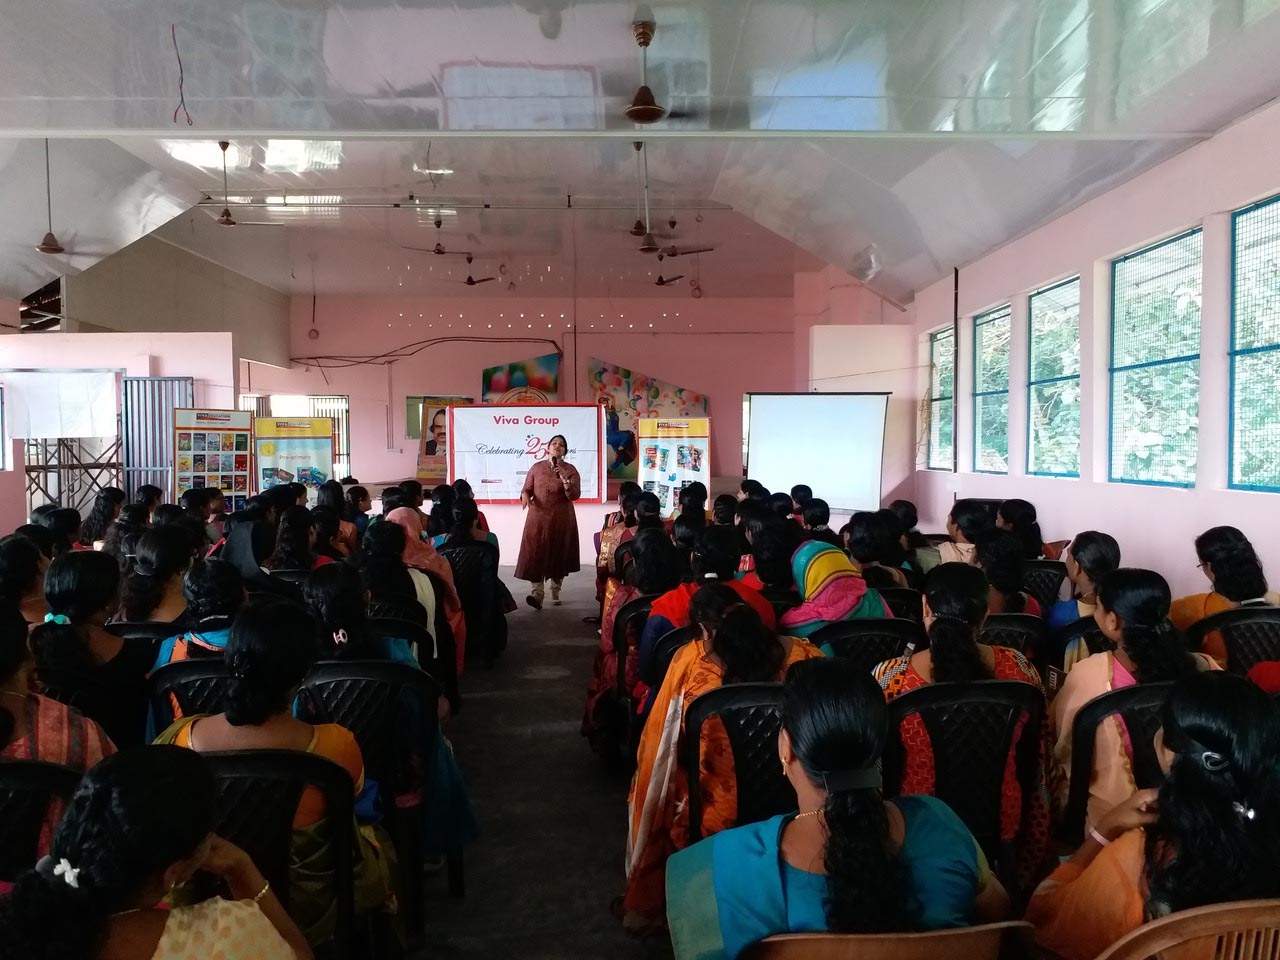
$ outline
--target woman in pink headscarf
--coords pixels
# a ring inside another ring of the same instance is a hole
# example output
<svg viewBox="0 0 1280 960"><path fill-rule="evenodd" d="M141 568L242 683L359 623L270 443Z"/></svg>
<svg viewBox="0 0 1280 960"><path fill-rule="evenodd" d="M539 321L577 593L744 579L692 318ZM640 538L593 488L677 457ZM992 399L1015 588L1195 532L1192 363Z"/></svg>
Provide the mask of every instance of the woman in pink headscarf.
<svg viewBox="0 0 1280 960"><path fill-rule="evenodd" d="M463 609L455 587L452 569L448 561L436 551L434 547L422 538L423 530L422 516L416 509L401 507L386 513L385 520L396 524L405 530L405 546L402 558L406 566L434 574L446 587L443 597L437 599L442 603L455 640L458 676L462 675L465 656L466 624Z"/></svg>

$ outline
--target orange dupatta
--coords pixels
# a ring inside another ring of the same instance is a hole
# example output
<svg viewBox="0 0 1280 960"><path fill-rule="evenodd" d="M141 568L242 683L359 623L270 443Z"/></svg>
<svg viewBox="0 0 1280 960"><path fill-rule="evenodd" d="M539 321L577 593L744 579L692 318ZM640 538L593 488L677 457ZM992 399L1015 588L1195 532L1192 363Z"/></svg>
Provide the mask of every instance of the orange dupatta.
<svg viewBox="0 0 1280 960"><path fill-rule="evenodd" d="M431 544L422 539L423 528L421 515L417 510L406 507L399 507L386 514L385 519L403 528L407 537L402 558L406 565L436 575L447 588L442 598L438 598L442 603L454 637L458 675L462 676L465 659L466 631L465 615L454 582L452 568L447 560L437 552Z"/></svg>

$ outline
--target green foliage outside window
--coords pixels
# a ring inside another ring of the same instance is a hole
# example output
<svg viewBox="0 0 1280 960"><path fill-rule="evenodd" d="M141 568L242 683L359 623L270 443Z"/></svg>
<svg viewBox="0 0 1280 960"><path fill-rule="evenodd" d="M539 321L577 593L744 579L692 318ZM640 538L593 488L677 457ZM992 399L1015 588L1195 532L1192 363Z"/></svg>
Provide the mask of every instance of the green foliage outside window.
<svg viewBox="0 0 1280 960"><path fill-rule="evenodd" d="M1233 285L1231 486L1280 489L1280 197L1237 213L1233 219Z"/></svg>
<svg viewBox="0 0 1280 960"><path fill-rule="evenodd" d="M1027 467L1029 473L1062 476L1078 476L1080 457L1080 347L1079 314L1080 280L1076 278L1031 295L1029 302L1029 334L1030 338L1028 452Z"/></svg>
<svg viewBox="0 0 1280 960"><path fill-rule="evenodd" d="M981 472L1008 473L1008 430L1011 309L1007 305L974 318L974 469Z"/></svg>
<svg viewBox="0 0 1280 960"><path fill-rule="evenodd" d="M949 470L953 469L954 433L954 382L955 374L954 331L949 327L930 336L929 439L926 462L928 468Z"/></svg>

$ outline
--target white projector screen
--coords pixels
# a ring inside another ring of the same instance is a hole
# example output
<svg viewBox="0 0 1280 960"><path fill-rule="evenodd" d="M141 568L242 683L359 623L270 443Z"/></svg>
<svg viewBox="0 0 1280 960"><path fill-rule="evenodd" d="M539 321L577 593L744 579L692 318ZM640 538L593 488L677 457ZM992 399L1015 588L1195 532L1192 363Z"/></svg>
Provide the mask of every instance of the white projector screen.
<svg viewBox="0 0 1280 960"><path fill-rule="evenodd" d="M788 492L795 483L811 485L815 497L825 500L833 510L877 510L881 504L881 476L888 393L802 393L789 394L747 393L744 408L747 475L774 492Z"/></svg>

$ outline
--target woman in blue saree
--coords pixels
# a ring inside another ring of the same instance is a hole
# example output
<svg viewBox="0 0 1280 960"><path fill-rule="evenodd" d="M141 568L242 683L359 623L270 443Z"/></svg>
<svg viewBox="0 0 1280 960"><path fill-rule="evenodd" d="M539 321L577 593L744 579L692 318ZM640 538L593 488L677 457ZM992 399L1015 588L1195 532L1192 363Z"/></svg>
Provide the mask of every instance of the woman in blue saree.
<svg viewBox="0 0 1280 960"><path fill-rule="evenodd" d="M676 960L734 960L750 945L773 934L804 932L876 933L931 930L1002 920L1010 914L1010 898L990 870L974 837L951 809L934 797L908 796L885 802L881 796L880 759L888 732L887 712L877 683L849 662L838 658L798 662L787 673L779 754L786 775L795 788L800 812L721 832L671 856L666 869L668 919Z"/></svg>

